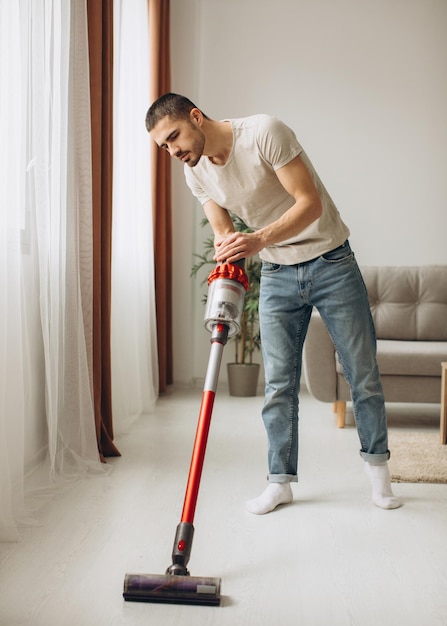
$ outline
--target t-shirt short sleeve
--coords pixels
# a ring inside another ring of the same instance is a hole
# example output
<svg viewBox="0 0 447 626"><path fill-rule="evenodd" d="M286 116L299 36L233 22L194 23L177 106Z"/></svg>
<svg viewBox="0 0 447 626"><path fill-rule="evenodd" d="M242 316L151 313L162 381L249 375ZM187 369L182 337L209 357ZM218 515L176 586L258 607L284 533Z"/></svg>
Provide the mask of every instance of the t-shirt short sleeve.
<svg viewBox="0 0 447 626"><path fill-rule="evenodd" d="M277 118L269 116L264 116L258 127L257 141L260 153L266 162L270 164L275 171L282 167L299 155L303 150L291 128Z"/></svg>

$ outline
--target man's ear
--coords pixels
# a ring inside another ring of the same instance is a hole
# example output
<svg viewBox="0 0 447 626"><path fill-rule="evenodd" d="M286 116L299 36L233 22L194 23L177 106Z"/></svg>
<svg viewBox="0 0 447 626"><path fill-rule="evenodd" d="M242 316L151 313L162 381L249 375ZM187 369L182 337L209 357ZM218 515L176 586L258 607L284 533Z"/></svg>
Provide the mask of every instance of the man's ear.
<svg viewBox="0 0 447 626"><path fill-rule="evenodd" d="M190 119L193 124L199 126L199 128L202 124L203 120L203 115L201 111L197 108L193 108L190 112Z"/></svg>

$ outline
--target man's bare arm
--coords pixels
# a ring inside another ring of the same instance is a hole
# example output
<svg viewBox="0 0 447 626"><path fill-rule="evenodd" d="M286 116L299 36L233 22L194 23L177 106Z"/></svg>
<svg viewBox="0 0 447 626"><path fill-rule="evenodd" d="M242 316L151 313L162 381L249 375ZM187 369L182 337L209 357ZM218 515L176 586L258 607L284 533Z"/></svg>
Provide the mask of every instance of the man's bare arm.
<svg viewBox="0 0 447 626"><path fill-rule="evenodd" d="M213 231L214 235L214 240L215 246L217 246L230 235L235 231L233 222L227 210L224 209L211 199L203 205L203 209Z"/></svg>

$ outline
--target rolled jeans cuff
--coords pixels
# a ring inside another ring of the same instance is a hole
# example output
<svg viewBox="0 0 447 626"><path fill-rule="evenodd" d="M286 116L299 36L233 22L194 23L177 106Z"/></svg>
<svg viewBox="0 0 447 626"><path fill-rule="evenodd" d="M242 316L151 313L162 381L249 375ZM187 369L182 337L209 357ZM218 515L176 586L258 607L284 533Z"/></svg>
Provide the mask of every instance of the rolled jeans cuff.
<svg viewBox="0 0 447 626"><path fill-rule="evenodd" d="M285 474L269 474L267 478L270 483L279 483L298 482L298 478L297 475Z"/></svg>
<svg viewBox="0 0 447 626"><path fill-rule="evenodd" d="M369 463L372 465L380 465L384 464L389 461L390 455L389 449L386 453L380 454L373 454L367 453L360 451L360 455L364 461Z"/></svg>

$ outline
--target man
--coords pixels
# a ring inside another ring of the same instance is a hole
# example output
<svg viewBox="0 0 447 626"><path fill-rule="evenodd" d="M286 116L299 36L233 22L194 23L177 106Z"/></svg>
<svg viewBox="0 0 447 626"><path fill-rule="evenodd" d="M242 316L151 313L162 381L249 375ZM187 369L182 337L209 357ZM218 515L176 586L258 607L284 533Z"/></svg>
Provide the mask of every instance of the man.
<svg viewBox="0 0 447 626"><path fill-rule="evenodd" d="M176 94L166 94L151 105L146 118L147 129L155 143L185 164L186 183L201 203L215 235L215 260L232 262L258 254L263 261L260 300L260 324L266 380L265 399L262 415L269 441L268 459L269 471L268 484L260 496L246 503L247 510L255 514L264 514L292 501L291 482L297 482L298 440L298 400L303 346L313 306L318 309L332 337L351 388L354 412L366 472L371 481L373 503L384 509L397 508L401 503L392 493L388 466L389 452L384 400L376 360L375 333L364 283L348 241L349 231L307 156L290 128L274 117L263 115L217 121L208 117L188 99ZM238 215L255 232L243 234L235 231L229 212Z"/></svg>

